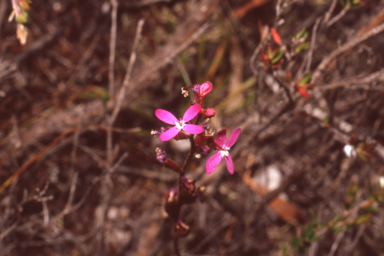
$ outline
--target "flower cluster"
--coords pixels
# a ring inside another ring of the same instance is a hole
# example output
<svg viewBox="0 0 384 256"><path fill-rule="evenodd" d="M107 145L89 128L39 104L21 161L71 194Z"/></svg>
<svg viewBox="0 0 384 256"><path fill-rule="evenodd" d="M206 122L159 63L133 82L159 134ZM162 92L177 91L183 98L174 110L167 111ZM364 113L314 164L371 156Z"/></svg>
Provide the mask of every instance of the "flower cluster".
<svg viewBox="0 0 384 256"><path fill-rule="evenodd" d="M206 161L206 173L211 174L224 158L229 173L233 174L235 169L233 161L229 152L231 148L235 143L241 132L240 128L235 129L227 141L225 128L219 131L215 137L215 132L208 124L209 119L215 117L215 111L211 108L203 108L205 98L212 90L212 84L208 81L200 85L199 84L183 87L181 91L184 96L188 96L188 89L192 87L193 95L193 100L181 119L176 118L173 114L163 109L157 109L155 112L156 117L169 126L161 127L159 131L152 130L151 134L159 137L161 141L165 142L173 139L178 140L189 139L191 143L191 147L190 152L182 167L168 157L165 151L156 147L156 159L164 166L178 173L179 175L179 184L177 189L173 188L164 193L165 199L165 210L170 218L174 221L174 237L176 238L188 235L192 222L186 221L180 217L181 207L186 204L190 204L194 202L198 199L203 203L205 187L197 187L194 180L185 176L189 164L192 156L199 158L207 155L213 150L217 151Z"/></svg>
<svg viewBox="0 0 384 256"><path fill-rule="evenodd" d="M160 135L159 138L162 141L168 141L174 138L177 140L190 138L194 135L198 135L193 140L194 144L192 148L195 148L196 153L200 153L206 156L212 148L219 151L208 159L206 166L206 171L208 174L212 173L224 157L228 170L232 175L234 172L234 167L232 159L228 151L235 143L241 131L240 128L235 129L226 143L226 129L223 129L218 132L215 138L212 135L210 127L202 122L205 118L211 118L215 116L215 111L211 108L202 109L205 97L212 91L212 84L208 81L200 85L198 84L182 88L182 92L184 96L188 95L186 89L193 87L194 98L191 106L186 111L181 119L177 119L172 113L162 109L157 109L155 112L156 117L165 123L172 126L167 127L163 127L158 131L152 131L152 134L156 135ZM159 162L164 163L164 159L160 158Z"/></svg>

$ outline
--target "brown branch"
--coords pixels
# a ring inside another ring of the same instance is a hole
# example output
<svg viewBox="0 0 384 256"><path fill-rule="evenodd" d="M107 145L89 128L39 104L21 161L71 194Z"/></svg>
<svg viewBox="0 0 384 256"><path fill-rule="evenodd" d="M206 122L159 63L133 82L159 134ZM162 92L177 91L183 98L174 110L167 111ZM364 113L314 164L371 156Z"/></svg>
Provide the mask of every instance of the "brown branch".
<svg viewBox="0 0 384 256"><path fill-rule="evenodd" d="M109 67L109 71L108 75L109 81L109 91L110 97L113 97L114 93L114 69L115 55L116 41L117 21L117 12L118 4L117 0L110 0L111 6L112 4L111 20L112 22L110 31L110 44Z"/></svg>
<svg viewBox="0 0 384 256"><path fill-rule="evenodd" d="M234 10L235 16L240 19L244 17L247 13L254 9L263 5L271 1L272 0L251 0L249 1L243 5Z"/></svg>
<svg viewBox="0 0 384 256"><path fill-rule="evenodd" d="M116 103L113 111L112 115L109 120L109 125L112 126L121 108L124 97L126 93L126 90L129 88L131 75L132 73L133 66L136 60L136 52L141 35L144 23L144 19L141 19L138 23L136 31L136 33L133 46L131 51L131 55L129 60L129 64L127 68L126 74L122 85L117 95Z"/></svg>
<svg viewBox="0 0 384 256"><path fill-rule="evenodd" d="M312 82L316 84L319 83L320 78L323 74L325 70L332 61L337 57L347 51L358 45L368 39L384 31L384 24L381 24L368 32L346 43L342 46L336 49L332 52L326 57L323 60L319 65L313 74L312 78Z"/></svg>
<svg viewBox="0 0 384 256"><path fill-rule="evenodd" d="M76 127L78 128L73 128L61 134L57 137L50 143L41 150L35 155L31 158L20 168L9 178L4 182L0 188L0 194L18 177L32 164L35 162L53 146L63 139L65 137L68 135L84 128L85 127Z"/></svg>

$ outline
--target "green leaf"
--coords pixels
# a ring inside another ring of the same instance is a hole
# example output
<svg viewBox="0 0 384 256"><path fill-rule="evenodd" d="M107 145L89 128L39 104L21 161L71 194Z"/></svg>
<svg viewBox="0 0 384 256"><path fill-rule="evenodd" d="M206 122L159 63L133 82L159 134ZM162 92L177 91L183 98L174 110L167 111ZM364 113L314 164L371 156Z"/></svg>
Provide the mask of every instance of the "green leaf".
<svg viewBox="0 0 384 256"><path fill-rule="evenodd" d="M333 218L332 222L334 222L334 223L340 220L341 216L341 214L338 214Z"/></svg>
<svg viewBox="0 0 384 256"><path fill-rule="evenodd" d="M369 213L370 214L365 214L361 216L356 219L356 224L364 224L368 222L371 218L372 215Z"/></svg>
<svg viewBox="0 0 384 256"><path fill-rule="evenodd" d="M284 52L283 49L279 49L278 51L273 58L271 62L273 63L271 64L274 64L278 62L282 57Z"/></svg>
<svg viewBox="0 0 384 256"><path fill-rule="evenodd" d="M342 227L338 226L332 226L331 229L336 232L343 232L344 230Z"/></svg>
<svg viewBox="0 0 384 256"><path fill-rule="evenodd" d="M295 53L299 53L304 50L306 50L310 47L310 43L308 42L304 42L306 43L302 43L298 45L295 49Z"/></svg>
<svg viewBox="0 0 384 256"><path fill-rule="evenodd" d="M288 246L284 245L283 252L283 256L289 256L289 252L287 247Z"/></svg>
<svg viewBox="0 0 384 256"><path fill-rule="evenodd" d="M305 29L304 27L302 30L295 35L295 38L298 39L302 38L306 39L308 37L308 33Z"/></svg>
<svg viewBox="0 0 384 256"><path fill-rule="evenodd" d="M375 206L370 206L368 209L373 212L375 213L379 213L380 212L380 208L379 208Z"/></svg>
<svg viewBox="0 0 384 256"><path fill-rule="evenodd" d="M95 86L90 86L87 91L85 91L79 94L78 97L78 98L83 99L98 99L105 103L110 100L110 96L108 91L105 89L101 87Z"/></svg>
<svg viewBox="0 0 384 256"><path fill-rule="evenodd" d="M28 18L28 14L27 12L23 10L21 14L20 15L16 15L16 21L19 23L26 23Z"/></svg>
<svg viewBox="0 0 384 256"><path fill-rule="evenodd" d="M358 157L364 162L367 162L368 160L366 156L361 152L357 152Z"/></svg>
<svg viewBox="0 0 384 256"><path fill-rule="evenodd" d="M304 236L310 240L315 236L316 232L314 228L315 227L309 226L305 232Z"/></svg>
<svg viewBox="0 0 384 256"><path fill-rule="evenodd" d="M303 244L301 240L302 239L300 239L296 236L294 236L292 240L292 243L293 247L297 248L301 247L302 243Z"/></svg>
<svg viewBox="0 0 384 256"><path fill-rule="evenodd" d="M300 80L299 85L303 85L308 83L310 81L312 74L310 71L309 73L308 73Z"/></svg>

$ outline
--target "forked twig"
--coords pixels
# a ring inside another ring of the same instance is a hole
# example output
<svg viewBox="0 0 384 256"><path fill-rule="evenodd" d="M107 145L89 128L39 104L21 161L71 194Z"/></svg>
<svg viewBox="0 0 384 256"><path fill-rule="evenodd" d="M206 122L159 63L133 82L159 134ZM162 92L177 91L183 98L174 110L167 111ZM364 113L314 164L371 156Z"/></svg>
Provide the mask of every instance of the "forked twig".
<svg viewBox="0 0 384 256"><path fill-rule="evenodd" d="M332 52L326 57L323 60L319 65L315 71L312 77L312 82L316 84L316 83L320 82L318 81L320 77L327 67L334 59L343 53L349 50L368 39L384 31L384 24L382 24L377 26L368 32L359 37L356 38L346 43L342 46L336 49Z"/></svg>

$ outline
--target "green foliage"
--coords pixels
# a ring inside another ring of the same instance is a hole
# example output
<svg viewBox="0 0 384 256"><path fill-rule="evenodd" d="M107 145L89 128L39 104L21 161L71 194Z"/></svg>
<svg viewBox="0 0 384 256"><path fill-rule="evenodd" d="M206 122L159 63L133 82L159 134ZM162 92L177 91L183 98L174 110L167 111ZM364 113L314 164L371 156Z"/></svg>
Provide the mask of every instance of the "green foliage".
<svg viewBox="0 0 384 256"><path fill-rule="evenodd" d="M306 39L308 37L308 33L305 29L304 27L302 30L295 35L295 39L299 40L300 39Z"/></svg>
<svg viewBox="0 0 384 256"><path fill-rule="evenodd" d="M86 91L79 93L77 97L81 99L98 99L105 103L110 100L110 96L107 90L104 88L96 86L89 86Z"/></svg>
<svg viewBox="0 0 384 256"><path fill-rule="evenodd" d="M319 239L321 238L316 236L316 232L318 227L318 222L316 217L313 211L310 211L312 218L311 222L308 225L306 229L302 232L300 236L294 236L292 240L292 244L297 250L299 254L300 255L304 254L309 248L312 242L315 242L321 240Z"/></svg>
<svg viewBox="0 0 384 256"><path fill-rule="evenodd" d="M305 42L300 44L295 48L295 53L299 53L303 51L308 49L310 47L310 43L309 42Z"/></svg>
<svg viewBox="0 0 384 256"><path fill-rule="evenodd" d="M348 6L347 5L351 6L349 8L352 10L361 8L362 7L365 5L363 1L361 0L339 0L340 4L344 7Z"/></svg>

